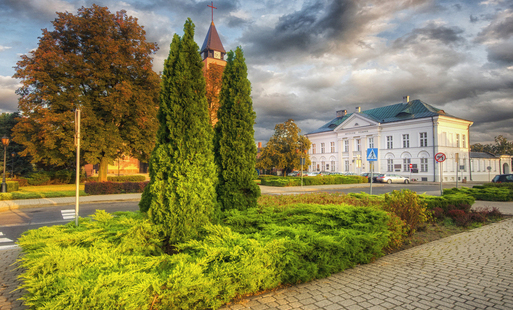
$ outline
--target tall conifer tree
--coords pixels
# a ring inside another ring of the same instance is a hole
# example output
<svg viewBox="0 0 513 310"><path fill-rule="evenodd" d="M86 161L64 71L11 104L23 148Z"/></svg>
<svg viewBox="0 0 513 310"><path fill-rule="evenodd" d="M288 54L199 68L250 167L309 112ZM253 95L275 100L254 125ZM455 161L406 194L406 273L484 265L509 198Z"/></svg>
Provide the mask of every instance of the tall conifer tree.
<svg viewBox="0 0 513 310"><path fill-rule="evenodd" d="M234 209L242 210L256 206L257 199L260 195L260 189L254 181L256 176L255 165L257 151L254 139L254 131L253 127L256 115L252 108L251 85L247 77L247 68L241 47L237 47L235 53L231 50L228 54L227 64L224 70L222 85L220 95L220 107L218 111L218 121L215 127L215 136L214 143L216 163L218 167L219 182L216 189L219 201L223 210Z"/></svg>
<svg viewBox="0 0 513 310"><path fill-rule="evenodd" d="M169 57L165 62L161 85L160 104L158 115L160 125L157 135L156 145L151 155L149 167L150 183L145 189L139 206L142 211L147 211L149 216L155 224L160 225L170 244L187 240L196 236L200 227L212 219L217 204L215 188L217 177L213 151L213 130L209 122L208 104L205 95L205 82L202 72L202 62L197 45L194 41L194 24L188 18L184 26L184 34L182 38L175 33L171 44Z"/></svg>

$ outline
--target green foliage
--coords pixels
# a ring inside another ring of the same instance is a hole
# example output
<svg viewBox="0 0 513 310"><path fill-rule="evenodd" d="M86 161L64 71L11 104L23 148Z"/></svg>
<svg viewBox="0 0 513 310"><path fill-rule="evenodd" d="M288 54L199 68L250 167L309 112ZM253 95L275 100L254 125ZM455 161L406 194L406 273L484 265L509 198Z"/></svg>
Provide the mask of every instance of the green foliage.
<svg viewBox="0 0 513 310"><path fill-rule="evenodd" d="M326 276L361 263L367 263L383 254L382 249L388 242L387 222L389 217L385 212L369 208L340 205L312 205L296 204L285 207L267 208L262 212L255 208L250 208L245 211L233 210L227 211L226 226L206 224L201 230L198 238L175 244L178 254L168 255L161 250L164 242L160 237L160 229L141 213L117 212L114 216L99 210L91 218L81 219L78 228L72 223L61 226L43 227L25 232L18 241L25 254L21 259L23 285L27 293L22 298L28 306L39 309L216 309L234 297L270 289L286 283L296 283Z"/></svg>
<svg viewBox="0 0 513 310"><path fill-rule="evenodd" d="M92 195L118 194L127 193L142 193L149 182L146 181L142 182L89 182L85 183L84 189L87 194Z"/></svg>
<svg viewBox="0 0 513 310"><path fill-rule="evenodd" d="M479 143L474 144L470 146L472 152L486 152L499 155L513 155L513 142L510 142L502 135L494 137L495 145L491 144L487 144L483 145Z"/></svg>
<svg viewBox="0 0 513 310"><path fill-rule="evenodd" d="M20 154L25 150L25 146L12 140L13 135L12 131L15 125L19 122L20 118L19 112L12 113L0 113L0 137L6 136L11 139L6 149L6 172L11 178L13 177L12 173L13 171L14 176L26 175L33 172L33 167L31 163L31 156L21 156ZM0 146L0 158L4 159L4 148ZM3 171L3 165L0 166L0 171Z"/></svg>
<svg viewBox="0 0 513 310"><path fill-rule="evenodd" d="M465 206L474 204L475 198L469 195L460 192L452 194L446 194L444 189L444 196L434 196L422 195L420 196L423 202L426 203L427 210L432 210L436 208L441 208L446 213L451 207L449 206L453 206L458 209L462 209L466 207Z"/></svg>
<svg viewBox="0 0 513 310"><path fill-rule="evenodd" d="M411 236L421 224L425 223L428 219L428 214L426 205L416 193L408 189L404 189L400 191L395 190L389 195L388 193L384 195L385 198L383 206L384 210L394 213L405 223L405 233Z"/></svg>
<svg viewBox="0 0 513 310"><path fill-rule="evenodd" d="M45 192L47 191L35 192L23 192L17 191L5 193L0 193L0 200L11 200L24 199L45 198L68 197L74 197L77 191L73 190L72 191L68 190L69 191L53 191ZM84 190L80 190L79 193L80 196L87 196Z"/></svg>
<svg viewBox="0 0 513 310"><path fill-rule="evenodd" d="M462 194L468 195L473 197L477 200L494 201L513 201L513 188L509 188L505 186L500 187L488 186L487 187L481 186L474 186L473 188L469 188L465 187L448 189L444 190L444 195L452 195L461 193Z"/></svg>
<svg viewBox="0 0 513 310"><path fill-rule="evenodd" d="M340 184L347 184L368 183L367 177L359 176L329 175L331 176L315 176L303 177L303 185L317 185ZM273 186L282 187L297 186L301 186L301 177L289 177L267 176L260 176L261 185Z"/></svg>
<svg viewBox="0 0 513 310"><path fill-rule="evenodd" d="M276 125L274 134L269 140L266 145L261 151L256 165L258 169L266 170L270 170L273 168L282 169L285 173L288 173L295 169L301 169L300 159L305 157L305 167L311 164L307 150L311 147L311 143L308 138L300 134L301 131L295 123L293 119L289 119L285 123Z"/></svg>
<svg viewBox="0 0 513 310"><path fill-rule="evenodd" d="M182 38L175 33L171 44L169 56L165 62L162 78L158 117L160 125L157 135L157 141L149 162L150 183L144 190L139 206L141 211L147 212L151 220L159 227L170 244L189 240L199 235L199 229L213 219L217 206L215 187L217 182L217 174L213 152L213 131L209 121L208 105L205 95L205 82L202 71L202 62L197 45L194 41L194 25L189 18L184 25L184 34Z"/></svg>
<svg viewBox="0 0 513 310"><path fill-rule="evenodd" d="M31 174L27 179L29 185L34 186L40 185L44 185L49 184L50 180L51 180L50 173L45 172L43 171L44 172L39 172Z"/></svg>
<svg viewBox="0 0 513 310"><path fill-rule="evenodd" d="M126 15L126 11L120 11L115 14L109 12L108 8L93 5L89 8L81 7L76 15L67 12L57 13L52 30L44 29L37 48L26 55L22 55L16 66L14 78L20 79L22 86L15 92L20 95L19 108L22 116L13 129L13 140L25 146L20 155L32 155L32 162L70 168L75 157L74 136L74 110L81 106L81 132L81 149L84 162L94 164L115 159L122 155L133 156L145 161L153 147L157 126L156 112L159 82L157 73L153 72L152 55L158 50L156 44L147 42L144 31L135 18ZM101 166L99 173L105 171Z"/></svg>
<svg viewBox="0 0 513 310"><path fill-rule="evenodd" d="M254 181L256 177L255 164L257 151L254 139L254 126L256 115L253 109L251 95L251 86L247 76L247 68L241 47L237 47L235 54L232 50L228 53L227 64L224 70L220 95L220 107L218 111L218 121L215 126L214 147L215 159L218 169L218 183L216 189L218 197L222 210L237 209L242 210L255 207L261 190Z"/></svg>
<svg viewBox="0 0 513 310"><path fill-rule="evenodd" d="M16 181L6 181L6 188L7 192L19 191L19 183Z"/></svg>

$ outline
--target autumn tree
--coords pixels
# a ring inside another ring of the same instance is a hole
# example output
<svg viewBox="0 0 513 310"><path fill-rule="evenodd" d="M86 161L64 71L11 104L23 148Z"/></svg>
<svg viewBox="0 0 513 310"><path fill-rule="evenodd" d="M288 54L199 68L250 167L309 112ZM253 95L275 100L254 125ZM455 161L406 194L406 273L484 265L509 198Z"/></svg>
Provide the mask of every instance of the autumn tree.
<svg viewBox="0 0 513 310"><path fill-rule="evenodd" d="M274 134L260 153L256 168L269 170L273 168L276 168L283 171L285 175L295 169L300 169L301 165L300 161L301 157L305 158L305 166L310 165L310 160L307 151L310 147L311 143L308 138L300 134L301 131L292 119L290 119L284 123L276 125Z"/></svg>
<svg viewBox="0 0 513 310"><path fill-rule="evenodd" d="M244 210L251 207L256 207L257 199L260 195L260 189L254 181L256 177L255 164L257 151L254 139L254 126L256 114L253 110L251 95L251 84L247 77L247 69L242 49L238 46L235 52L231 51L227 54L227 65L224 72L219 101L220 105L218 112L218 121L215 127L215 137L214 141L215 155L215 160L218 167L218 180L217 191L218 199L223 210L234 209Z"/></svg>
<svg viewBox="0 0 513 310"><path fill-rule="evenodd" d="M221 89L224 66L218 65L214 63L210 63L206 69L206 96L208 104L209 114L209 120L211 125L214 127L218 119L217 114L219 107L219 94Z"/></svg>
<svg viewBox="0 0 513 310"><path fill-rule="evenodd" d="M169 56L165 62L162 78L158 116L160 124L157 134L157 140L149 162L150 183L144 190L139 206L141 211L147 212L151 220L160 227L169 245L193 238L198 234L199 229L213 218L217 209L217 202L215 188L217 181L217 174L213 151L213 130L209 123L208 105L205 95L205 81L202 71L202 62L197 45L194 41L194 25L189 18L185 23L183 37L175 34L171 43Z"/></svg>
<svg viewBox="0 0 513 310"><path fill-rule="evenodd" d="M158 125L156 117L158 102L159 77L152 69L152 56L157 50L156 44L147 42L144 31L135 18L128 16L124 10L112 15L106 7L94 5L90 8L80 8L77 15L69 13L57 13L58 17L53 21L54 31L44 29L37 48L28 55L22 55L16 67L14 78L21 79L22 87L18 89L19 107L23 117L14 129L14 140L26 147L21 155L31 155L33 161L51 165L62 165L75 156L74 137L74 110L79 106L81 110L81 149L86 162L100 165L99 173L101 181L106 181L107 165L122 154L146 161L154 145L155 136Z"/></svg>

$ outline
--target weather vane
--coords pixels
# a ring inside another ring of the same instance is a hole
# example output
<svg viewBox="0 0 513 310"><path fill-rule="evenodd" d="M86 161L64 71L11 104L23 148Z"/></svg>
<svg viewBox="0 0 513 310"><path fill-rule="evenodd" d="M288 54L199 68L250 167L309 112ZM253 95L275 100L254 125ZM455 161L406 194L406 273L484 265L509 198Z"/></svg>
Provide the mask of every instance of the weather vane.
<svg viewBox="0 0 513 310"><path fill-rule="evenodd" d="M213 9L217 9L217 8L213 6L213 2L212 0L211 5L206 5L211 8L212 14L212 24L213 22Z"/></svg>

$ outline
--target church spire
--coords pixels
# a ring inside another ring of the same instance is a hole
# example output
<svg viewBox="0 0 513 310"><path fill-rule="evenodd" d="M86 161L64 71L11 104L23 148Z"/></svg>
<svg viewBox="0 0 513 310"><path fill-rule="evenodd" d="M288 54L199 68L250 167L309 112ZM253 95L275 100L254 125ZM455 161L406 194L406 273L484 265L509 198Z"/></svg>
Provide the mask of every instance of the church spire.
<svg viewBox="0 0 513 310"><path fill-rule="evenodd" d="M209 58L223 59L226 52L220 39L214 24L213 17L213 9L218 9L213 6L213 2L210 3L212 4L207 6L212 9L212 21L206 37L200 51L204 59Z"/></svg>

